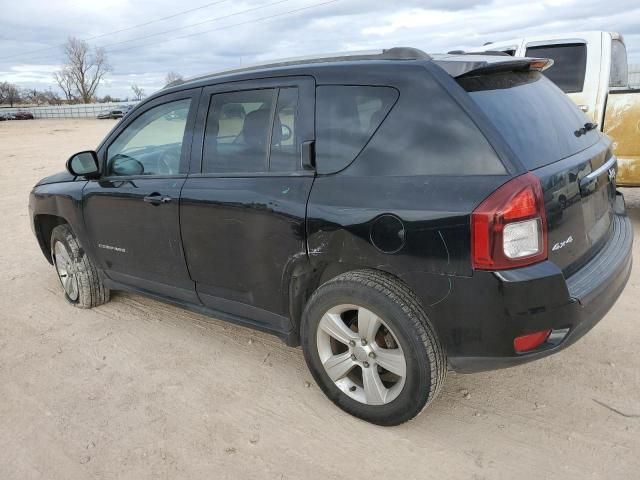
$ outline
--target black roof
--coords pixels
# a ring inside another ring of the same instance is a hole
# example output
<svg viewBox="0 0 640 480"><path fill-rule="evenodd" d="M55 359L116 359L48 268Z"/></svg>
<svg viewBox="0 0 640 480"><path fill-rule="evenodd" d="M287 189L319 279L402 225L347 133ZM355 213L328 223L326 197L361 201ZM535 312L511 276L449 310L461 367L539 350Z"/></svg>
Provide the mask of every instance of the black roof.
<svg viewBox="0 0 640 480"><path fill-rule="evenodd" d="M357 52L346 54L328 54L323 56L289 59L217 72L192 78L179 83L175 82L151 96L153 97L167 93L192 88L196 88L217 83L255 79L267 76L312 75L329 68L340 68L351 69L383 64L392 64L396 67L408 64L423 64L427 62L433 62L451 76L457 78L472 73L488 73L501 70L528 70L531 66L532 58L495 55L491 53L469 55L465 53L445 54L428 54L418 49L407 47L396 47L389 49L372 52Z"/></svg>

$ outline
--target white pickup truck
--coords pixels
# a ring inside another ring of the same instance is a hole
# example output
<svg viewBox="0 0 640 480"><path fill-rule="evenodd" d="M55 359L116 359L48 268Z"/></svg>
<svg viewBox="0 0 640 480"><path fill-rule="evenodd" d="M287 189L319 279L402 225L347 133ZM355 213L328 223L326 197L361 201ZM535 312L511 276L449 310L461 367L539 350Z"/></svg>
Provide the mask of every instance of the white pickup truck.
<svg viewBox="0 0 640 480"><path fill-rule="evenodd" d="M554 59L554 64L543 73L567 94L592 121L600 126L601 130L612 138L619 166L617 184L623 186L640 186L640 89L631 89L628 85L627 54L623 38L618 33L592 31L527 37L487 44L469 51L499 51L514 56L541 57Z"/></svg>

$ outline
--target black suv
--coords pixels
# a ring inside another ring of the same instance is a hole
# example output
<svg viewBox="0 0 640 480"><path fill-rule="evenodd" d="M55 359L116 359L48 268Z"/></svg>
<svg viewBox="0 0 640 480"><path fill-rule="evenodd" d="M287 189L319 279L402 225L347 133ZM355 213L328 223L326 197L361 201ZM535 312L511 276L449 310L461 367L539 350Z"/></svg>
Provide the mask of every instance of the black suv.
<svg viewBox="0 0 640 480"><path fill-rule="evenodd" d="M202 77L161 91L140 104L113 129L95 151L80 152L69 159L66 172L43 180L31 191L30 206L33 228L44 255L55 266L69 303L86 309L107 302L110 289L136 291L201 313L273 333L293 346L302 344L307 364L325 395L347 412L380 425L395 425L414 417L439 393L447 371L472 372L511 366L543 357L574 343L605 315L625 287L631 268L632 229L615 182L617 167L610 143L541 71L549 62L543 59L463 55L431 56L415 49L397 48L378 53L285 62Z"/></svg>

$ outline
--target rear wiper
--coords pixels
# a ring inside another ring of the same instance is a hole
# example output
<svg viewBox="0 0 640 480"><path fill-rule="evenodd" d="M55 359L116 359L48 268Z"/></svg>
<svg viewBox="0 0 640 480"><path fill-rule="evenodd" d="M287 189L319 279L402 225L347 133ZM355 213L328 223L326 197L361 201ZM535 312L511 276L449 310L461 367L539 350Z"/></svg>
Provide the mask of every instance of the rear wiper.
<svg viewBox="0 0 640 480"><path fill-rule="evenodd" d="M576 137L580 137L580 136L585 134L589 131L596 129L598 127L598 123L586 122L583 127L575 131L574 133Z"/></svg>

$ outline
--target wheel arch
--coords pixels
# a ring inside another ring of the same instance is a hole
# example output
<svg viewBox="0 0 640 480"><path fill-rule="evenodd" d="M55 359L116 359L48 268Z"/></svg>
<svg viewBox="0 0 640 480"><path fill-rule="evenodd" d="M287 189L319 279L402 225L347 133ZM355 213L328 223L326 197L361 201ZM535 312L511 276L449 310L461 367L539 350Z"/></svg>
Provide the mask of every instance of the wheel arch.
<svg viewBox="0 0 640 480"><path fill-rule="evenodd" d="M61 216L48 214L39 214L34 216L34 227L37 240L42 251L45 257L50 264L53 264L53 260L51 256L51 235L54 228L60 225L69 224L67 220Z"/></svg>
<svg viewBox="0 0 640 480"><path fill-rule="evenodd" d="M379 272L389 276L411 288L402 278L392 272L378 268L369 265L340 262L324 262L313 265L302 266L296 271L292 272L289 287L288 297L289 303L289 311L290 317L294 330L292 337L299 339L302 315L307 303L315 291L322 285L332 279L342 274L353 271L366 270Z"/></svg>

